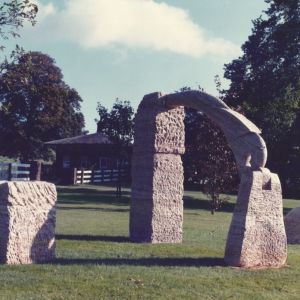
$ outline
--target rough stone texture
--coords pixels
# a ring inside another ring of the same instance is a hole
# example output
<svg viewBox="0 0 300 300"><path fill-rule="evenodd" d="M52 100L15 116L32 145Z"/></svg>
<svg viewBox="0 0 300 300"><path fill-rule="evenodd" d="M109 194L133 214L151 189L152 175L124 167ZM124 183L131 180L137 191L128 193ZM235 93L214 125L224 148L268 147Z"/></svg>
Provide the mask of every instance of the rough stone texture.
<svg viewBox="0 0 300 300"><path fill-rule="evenodd" d="M196 109L206 114L218 124L224 132L234 154L238 165L240 176L246 171L249 166L254 170L264 167L267 159L267 149L264 141L260 136L260 130L250 121L242 115L232 110L221 100L213 96L201 91L186 91L186 92L171 94L164 96L166 107L176 107L180 105L191 107Z"/></svg>
<svg viewBox="0 0 300 300"><path fill-rule="evenodd" d="M287 243L290 244L300 244L300 206L293 209L285 216L284 221L287 239Z"/></svg>
<svg viewBox="0 0 300 300"><path fill-rule="evenodd" d="M135 242L164 243L181 242L182 238L183 203L182 199L183 193L183 169L180 155L184 153L184 112L183 107L172 109L166 108L160 98L164 95L161 93L155 93L145 96L139 106L136 118L132 168L132 186L130 212L130 241Z"/></svg>
<svg viewBox="0 0 300 300"><path fill-rule="evenodd" d="M55 232L56 210L56 201L57 197L55 185L49 183L37 181L21 182L16 182L0 181L0 263L11 264L26 264L51 260L55 258Z"/></svg>
<svg viewBox="0 0 300 300"><path fill-rule="evenodd" d="M261 171L251 171L249 167L249 172L242 175L238 197L228 235L225 252L225 261L229 266L247 267L278 267L285 264L287 252L286 241L286 236L283 222L282 203L281 186L277 174L272 174L266 169L261 169Z"/></svg>

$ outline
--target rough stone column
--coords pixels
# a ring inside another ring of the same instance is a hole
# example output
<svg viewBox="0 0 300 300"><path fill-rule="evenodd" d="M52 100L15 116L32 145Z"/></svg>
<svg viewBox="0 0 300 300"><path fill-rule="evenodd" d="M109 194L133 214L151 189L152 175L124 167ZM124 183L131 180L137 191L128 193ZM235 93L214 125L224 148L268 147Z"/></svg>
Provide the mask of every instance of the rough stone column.
<svg viewBox="0 0 300 300"><path fill-rule="evenodd" d="M55 232L56 210L56 201L57 197L55 185L48 183L39 181L19 182L0 181L0 263L9 264L28 264L34 262L41 262L51 260L55 258Z"/></svg>
<svg viewBox="0 0 300 300"><path fill-rule="evenodd" d="M228 235L225 252L225 261L229 266L248 267L278 267L285 264L287 254L286 237L283 220L282 202L281 185L277 174L270 173L269 169L261 169L261 171L252 171L249 167L249 172L242 176L238 197L233 216Z"/></svg>
<svg viewBox="0 0 300 300"><path fill-rule="evenodd" d="M130 241L135 242L162 243L177 243L182 242L183 200L183 169L181 159L181 155L185 152L184 143L184 107L179 107L171 109L165 107L164 99L161 99L164 93L153 93L145 96L139 106L136 117L132 169L132 187L130 209Z"/></svg>

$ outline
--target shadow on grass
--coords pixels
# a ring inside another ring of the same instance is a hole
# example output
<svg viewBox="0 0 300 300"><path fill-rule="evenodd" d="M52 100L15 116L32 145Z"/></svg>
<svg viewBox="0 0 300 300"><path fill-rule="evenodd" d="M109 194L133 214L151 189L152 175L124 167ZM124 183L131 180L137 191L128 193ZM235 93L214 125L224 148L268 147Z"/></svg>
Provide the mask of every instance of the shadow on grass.
<svg viewBox="0 0 300 300"><path fill-rule="evenodd" d="M120 212L124 213L125 212L129 212L130 210L129 208L125 209L120 208L114 209L105 208L93 207L85 207L81 206L77 207L73 206L67 207L62 206L58 206L57 209L60 210L87 210L94 211L111 212Z"/></svg>
<svg viewBox="0 0 300 300"><path fill-rule="evenodd" d="M87 241L101 241L108 242L127 243L129 242L129 238L128 237L120 236L102 236L82 235L64 235L56 234L55 237L56 240L68 240Z"/></svg>
<svg viewBox="0 0 300 300"><path fill-rule="evenodd" d="M213 257L205 257L201 258L149 258L131 259L127 258L105 259L67 259L61 258L51 261L52 264L69 265L79 265L94 264L116 266L122 265L135 266L144 266L148 267L153 266L160 266L164 267L171 266L183 266L206 267L211 267L226 266L224 262L223 258Z"/></svg>

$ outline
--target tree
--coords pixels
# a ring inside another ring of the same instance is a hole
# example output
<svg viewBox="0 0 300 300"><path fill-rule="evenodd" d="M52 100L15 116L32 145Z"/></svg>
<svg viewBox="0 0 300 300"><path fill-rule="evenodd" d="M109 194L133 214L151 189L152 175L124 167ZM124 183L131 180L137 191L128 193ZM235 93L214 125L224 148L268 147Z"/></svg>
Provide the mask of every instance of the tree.
<svg viewBox="0 0 300 300"><path fill-rule="evenodd" d="M0 34L3 39L8 39L8 34L10 34L14 37L18 37L21 36L14 31L19 29L19 27L23 27L23 21L27 19L33 26L36 24L35 18L38 11L38 6L35 4L29 2L29 0L26 0L20 3L16 0L14 0L10 3L4 3L0 8ZM0 49L3 50L5 46L1 46ZM8 31L4 30L8 27Z"/></svg>
<svg viewBox="0 0 300 300"><path fill-rule="evenodd" d="M109 114L107 109L98 102L97 111L100 117L100 120L94 119L97 123L98 127L97 131L105 133L117 146L116 148L117 154L122 161L130 162L132 154L132 145L134 130L134 124L135 120L134 115L134 110L131 106L129 101L121 101L117 98Z"/></svg>
<svg viewBox="0 0 300 300"><path fill-rule="evenodd" d="M237 191L238 181L238 171L234 156L227 141L224 133L214 121L204 114L193 109L185 107L185 143L186 151L182 158L183 162L185 181L186 187L190 183L202 188L203 192L208 196L211 202L211 211L213 215L215 210L221 207L228 202L228 196L221 198L220 193L229 193ZM182 91L191 90L187 86L180 90ZM216 82L217 88L220 88L220 81Z"/></svg>
<svg viewBox="0 0 300 300"><path fill-rule="evenodd" d="M5 142L0 144L0 154L12 158L20 158L21 162L34 159L43 159L47 160L52 158L52 151L43 147L44 142L73 136L80 135L84 126L84 118L80 110L80 103L82 100L75 89L70 88L63 80L61 70L55 65L55 61L50 56L37 52L29 52L19 57L18 62L13 62L8 64L6 72L0 76L0 140Z"/></svg>
<svg viewBox="0 0 300 300"><path fill-rule="evenodd" d="M296 0L264 0L270 5L264 15L253 21L252 34L242 46L243 56L226 65L224 77L231 80L230 88L226 92L227 103L231 106L241 106L246 116L262 129L262 135L268 146L268 157L267 167L272 171L279 174L285 195L293 188L299 191L300 169L298 168L296 176L290 171L298 158L298 164L300 163L299 152L300 143L299 134L300 66L300 2Z"/></svg>
<svg viewBox="0 0 300 300"><path fill-rule="evenodd" d="M25 0L19 3L17 0L14 0L10 3L4 3L0 8L0 34L3 39L6 40L8 39L8 35L11 35L15 38L21 36L15 32L20 28L18 27L23 27L23 21L27 20L34 26L36 23L35 18L38 11L38 6L35 4L29 2L29 0ZM20 57L25 54L25 50L17 45L15 49L10 56L13 62L17 62ZM7 57L0 61L0 75L6 72L9 64ZM0 46L0 51L4 50L5 46Z"/></svg>

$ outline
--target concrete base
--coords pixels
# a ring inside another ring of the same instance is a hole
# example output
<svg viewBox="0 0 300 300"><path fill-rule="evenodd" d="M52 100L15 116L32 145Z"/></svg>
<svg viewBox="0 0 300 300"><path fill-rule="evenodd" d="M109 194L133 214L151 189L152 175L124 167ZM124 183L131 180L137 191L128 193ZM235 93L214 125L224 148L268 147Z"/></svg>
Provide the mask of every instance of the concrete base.
<svg viewBox="0 0 300 300"><path fill-rule="evenodd" d="M9 264L26 264L51 260L55 259L55 233L56 211L56 201L57 197L55 185L49 183L37 181L21 182L16 182L0 181L0 263Z"/></svg>
<svg viewBox="0 0 300 300"><path fill-rule="evenodd" d="M282 203L281 186L277 174L272 174L266 168L261 171L250 171L242 176L238 197L230 227L227 240L224 260L227 265L239 267L278 267L285 264L287 252L286 235L283 220Z"/></svg>

